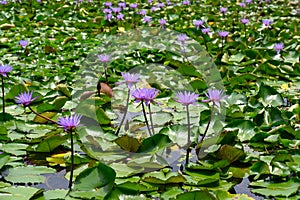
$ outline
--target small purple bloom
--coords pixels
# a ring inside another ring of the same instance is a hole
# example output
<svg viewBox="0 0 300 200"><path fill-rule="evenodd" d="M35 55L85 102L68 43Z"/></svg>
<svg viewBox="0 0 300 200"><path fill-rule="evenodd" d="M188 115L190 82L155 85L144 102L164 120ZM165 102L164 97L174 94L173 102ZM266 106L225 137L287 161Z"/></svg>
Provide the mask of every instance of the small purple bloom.
<svg viewBox="0 0 300 200"><path fill-rule="evenodd" d="M133 84L137 83L140 76L140 74L132 73L127 73L121 72L121 74L125 81L128 87L130 88L134 85Z"/></svg>
<svg viewBox="0 0 300 200"><path fill-rule="evenodd" d="M160 19L159 22L162 28L164 29L166 25L167 21L164 19Z"/></svg>
<svg viewBox="0 0 300 200"><path fill-rule="evenodd" d="M20 42L19 42L22 48L25 48L29 43L29 41L25 40L20 40Z"/></svg>
<svg viewBox="0 0 300 200"><path fill-rule="evenodd" d="M57 123L59 123L57 124L63 128L63 129L67 131L68 130L72 130L77 127L80 126L80 122L82 115L76 114L72 116L60 117Z"/></svg>
<svg viewBox="0 0 300 200"><path fill-rule="evenodd" d="M110 55L105 54L102 54L98 55L98 59L101 61L99 62L106 63L110 61Z"/></svg>
<svg viewBox="0 0 300 200"><path fill-rule="evenodd" d="M103 13L108 14L112 12L112 10L108 8L106 8L102 10Z"/></svg>
<svg viewBox="0 0 300 200"><path fill-rule="evenodd" d="M242 1L239 5L240 7L245 8L246 6L247 5L243 2Z"/></svg>
<svg viewBox="0 0 300 200"><path fill-rule="evenodd" d="M166 5L163 3L159 3L158 2L157 7L162 8Z"/></svg>
<svg viewBox="0 0 300 200"><path fill-rule="evenodd" d="M197 31L200 27L201 26L203 25L204 21L205 20L194 20L193 23L195 25L197 29Z"/></svg>
<svg viewBox="0 0 300 200"><path fill-rule="evenodd" d="M188 38L186 34L182 34L178 35L178 40L183 46L185 42Z"/></svg>
<svg viewBox="0 0 300 200"><path fill-rule="evenodd" d="M207 94L206 92L205 94L208 98L208 100L202 100L202 102L213 102L213 104L218 105L216 106L220 107L220 101L224 99L225 97L226 99L226 95L223 94L223 90L217 90L209 89Z"/></svg>
<svg viewBox="0 0 300 200"><path fill-rule="evenodd" d="M227 8L223 7L221 7L220 10L221 13L225 14L227 12Z"/></svg>
<svg viewBox="0 0 300 200"><path fill-rule="evenodd" d="M0 2L0 4L5 5L8 3L6 2L8 1L4 0Z"/></svg>
<svg viewBox="0 0 300 200"><path fill-rule="evenodd" d="M155 6L154 5L151 9L152 12L156 12L158 8Z"/></svg>
<svg viewBox="0 0 300 200"><path fill-rule="evenodd" d="M113 6L112 5L112 2L104 2L104 6L109 7Z"/></svg>
<svg viewBox="0 0 300 200"><path fill-rule="evenodd" d="M121 8L117 7L111 7L111 9L114 13L118 13L121 12Z"/></svg>
<svg viewBox="0 0 300 200"><path fill-rule="evenodd" d="M136 99L135 102L137 103L145 101L145 102L147 106L151 103L149 102L153 102L154 98L158 95L159 91L153 88L139 88L141 89L136 89L132 92L132 96Z"/></svg>
<svg viewBox="0 0 300 200"><path fill-rule="evenodd" d="M245 3L250 4L252 3L252 0L245 0Z"/></svg>
<svg viewBox="0 0 300 200"><path fill-rule="evenodd" d="M148 16L146 16L142 19L144 23L146 23L150 24L152 17Z"/></svg>
<svg viewBox="0 0 300 200"><path fill-rule="evenodd" d="M7 77L7 73L8 73L12 70L12 66L10 65L0 65L0 75L4 76L2 77Z"/></svg>
<svg viewBox="0 0 300 200"><path fill-rule="evenodd" d="M25 106L25 107L31 105L29 104L38 98L38 96L37 96L33 98L32 95L33 95L33 91L27 91L29 92L24 92L15 97L15 101L17 104Z"/></svg>
<svg viewBox="0 0 300 200"><path fill-rule="evenodd" d="M177 100L176 101L180 103L184 106L187 106L191 104L194 104L199 96L199 95L193 92L185 91L183 92L179 92L175 95L177 96Z"/></svg>
<svg viewBox="0 0 300 200"><path fill-rule="evenodd" d="M184 5L190 5L190 1L189 0L185 0L181 3Z"/></svg>
<svg viewBox="0 0 300 200"><path fill-rule="evenodd" d="M208 28L204 28L201 30L203 34L209 34L210 30L209 26Z"/></svg>
<svg viewBox="0 0 300 200"><path fill-rule="evenodd" d="M125 2L121 2L117 4L119 5L118 6L123 9L126 8L126 3Z"/></svg>
<svg viewBox="0 0 300 200"><path fill-rule="evenodd" d="M138 13L144 16L146 15L147 11L143 9L144 10L142 10Z"/></svg>
<svg viewBox="0 0 300 200"><path fill-rule="evenodd" d="M229 32L227 31L219 31L218 33L220 37L227 37L229 34Z"/></svg>
<svg viewBox="0 0 300 200"><path fill-rule="evenodd" d="M262 22L264 26L269 27L271 26L269 25L273 22L271 20L267 19L263 19Z"/></svg>
<svg viewBox="0 0 300 200"><path fill-rule="evenodd" d="M249 22L249 19L243 18L242 20L241 18L241 23L245 25Z"/></svg>
<svg viewBox="0 0 300 200"><path fill-rule="evenodd" d="M274 48L277 52L277 54L280 54L280 51L284 49L284 44L282 43L275 43Z"/></svg>
<svg viewBox="0 0 300 200"><path fill-rule="evenodd" d="M146 1L150 4L152 3L152 0L150 0Z"/></svg>
<svg viewBox="0 0 300 200"><path fill-rule="evenodd" d="M117 20L124 20L124 14L120 13L116 16Z"/></svg>
<svg viewBox="0 0 300 200"><path fill-rule="evenodd" d="M134 3L131 3L129 7L135 9L138 7L138 4Z"/></svg>
<svg viewBox="0 0 300 200"><path fill-rule="evenodd" d="M111 13L109 13L105 15L105 19L109 21L111 21L112 17L113 17Z"/></svg>

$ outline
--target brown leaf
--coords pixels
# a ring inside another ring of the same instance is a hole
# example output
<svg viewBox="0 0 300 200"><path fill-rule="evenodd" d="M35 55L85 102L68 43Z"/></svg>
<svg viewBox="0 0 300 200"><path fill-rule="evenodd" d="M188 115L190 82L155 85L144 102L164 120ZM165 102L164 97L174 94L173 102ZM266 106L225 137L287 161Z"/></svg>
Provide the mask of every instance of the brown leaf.
<svg viewBox="0 0 300 200"><path fill-rule="evenodd" d="M109 85L105 83L100 83L100 87L101 86L100 92L105 94L111 97L114 95L113 92L113 91Z"/></svg>

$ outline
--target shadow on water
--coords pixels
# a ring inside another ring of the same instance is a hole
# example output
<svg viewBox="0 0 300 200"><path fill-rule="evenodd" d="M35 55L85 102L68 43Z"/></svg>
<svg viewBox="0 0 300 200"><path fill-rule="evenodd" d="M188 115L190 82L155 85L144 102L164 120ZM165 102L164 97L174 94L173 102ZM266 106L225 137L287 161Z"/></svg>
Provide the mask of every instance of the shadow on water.
<svg viewBox="0 0 300 200"><path fill-rule="evenodd" d="M42 183L33 185L33 187L40 188L40 189L44 189L45 191L49 190L60 189L68 189L68 187L69 181L64 177L66 173L66 170L62 170L62 171L55 173L46 174L42 174L45 178L45 183Z"/></svg>

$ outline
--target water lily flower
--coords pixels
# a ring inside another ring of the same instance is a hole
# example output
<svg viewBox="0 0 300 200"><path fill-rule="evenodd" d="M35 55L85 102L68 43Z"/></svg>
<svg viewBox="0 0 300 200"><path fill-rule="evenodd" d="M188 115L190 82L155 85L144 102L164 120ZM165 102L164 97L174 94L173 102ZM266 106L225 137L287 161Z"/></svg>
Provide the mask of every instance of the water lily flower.
<svg viewBox="0 0 300 200"><path fill-rule="evenodd" d="M246 24L249 22L249 19L243 18L241 19L241 23L245 25Z"/></svg>
<svg viewBox="0 0 300 200"><path fill-rule="evenodd" d="M159 22L162 28L164 29L166 25L167 21L164 19L160 19Z"/></svg>
<svg viewBox="0 0 300 200"><path fill-rule="evenodd" d="M132 92L132 96L136 99L135 102L135 103L139 103L139 102L143 101L145 102L147 106L151 103L149 102L153 102L154 98L158 95L159 91L153 88L139 88L141 89L136 89Z"/></svg>
<svg viewBox="0 0 300 200"><path fill-rule="evenodd" d="M282 43L275 43L274 48L277 52L277 54L280 54L280 51L283 50L284 46L284 44Z"/></svg>
<svg viewBox="0 0 300 200"><path fill-rule="evenodd" d="M158 2L157 7L162 8L166 5L163 3L159 3Z"/></svg>
<svg viewBox="0 0 300 200"><path fill-rule="evenodd" d="M267 19L263 19L262 22L264 26L269 27L271 26L269 25L273 22L271 20Z"/></svg>
<svg viewBox="0 0 300 200"><path fill-rule="evenodd" d="M187 106L191 104L194 104L199 96L199 95L193 92L185 91L183 92L179 92L176 94L177 98L176 100L175 98L176 101L180 103L184 106Z"/></svg>
<svg viewBox="0 0 300 200"><path fill-rule="evenodd" d="M108 14L112 12L112 10L108 8L104 8L102 11L103 13Z"/></svg>
<svg viewBox="0 0 300 200"><path fill-rule="evenodd" d="M239 5L240 7L245 8L246 6L247 5L243 2L242 1Z"/></svg>
<svg viewBox="0 0 300 200"><path fill-rule="evenodd" d="M181 3L184 5L190 5L190 1L189 0L185 0Z"/></svg>
<svg viewBox="0 0 300 200"><path fill-rule="evenodd" d="M67 131L68 130L72 130L77 127L80 126L80 121L82 117L82 115L76 114L72 116L60 117L58 121L58 125L62 127L63 129Z"/></svg>
<svg viewBox="0 0 300 200"><path fill-rule="evenodd" d="M210 89L209 88L208 93L204 93L208 98L208 100L202 100L202 102L213 102L213 104L218 105L216 106L220 107L220 101L226 98L226 95L224 95L224 91L222 90L216 90Z"/></svg>
<svg viewBox="0 0 300 200"><path fill-rule="evenodd" d="M30 105L31 103L32 102L38 98L38 96L34 97L32 97L33 93L33 91L27 91L29 92L24 92L15 97L15 101L17 104L25 106L25 107Z"/></svg>
<svg viewBox="0 0 300 200"><path fill-rule="evenodd" d="M124 14L120 13L116 16L117 20L124 20Z"/></svg>
<svg viewBox="0 0 300 200"><path fill-rule="evenodd" d="M203 34L209 34L210 30L209 26L208 28L204 28L201 30Z"/></svg>
<svg viewBox="0 0 300 200"><path fill-rule="evenodd" d="M127 73L121 72L121 74L126 83L129 88L131 88L133 85L134 84L138 82L140 75L141 74L131 73Z"/></svg>
<svg viewBox="0 0 300 200"><path fill-rule="evenodd" d="M29 41L25 40L20 40L20 42L19 42L21 47L24 48L29 44Z"/></svg>
<svg viewBox="0 0 300 200"><path fill-rule="evenodd" d="M98 58L100 61L100 62L105 63L109 62L110 60L110 55L104 54L100 54L99 53Z"/></svg>
<svg viewBox="0 0 300 200"><path fill-rule="evenodd" d="M224 7L221 7L220 10L221 13L226 14L226 13L228 9Z"/></svg>
<svg viewBox="0 0 300 200"><path fill-rule="evenodd" d="M201 26L204 24L204 20L194 20L193 23L196 27L197 29L197 31L200 27Z"/></svg>
<svg viewBox="0 0 300 200"><path fill-rule="evenodd" d="M10 65L0 65L0 75L4 76L2 77L7 77L7 73L8 73L12 70L12 66Z"/></svg>
<svg viewBox="0 0 300 200"><path fill-rule="evenodd" d="M109 7L113 6L112 5L112 2L104 2L104 6Z"/></svg>
<svg viewBox="0 0 300 200"><path fill-rule="evenodd" d="M120 2L119 1L118 6L123 9L126 8L126 3L124 2Z"/></svg>
<svg viewBox="0 0 300 200"><path fill-rule="evenodd" d="M142 19L144 23L146 23L150 24L152 17L148 16L146 16Z"/></svg>
<svg viewBox="0 0 300 200"><path fill-rule="evenodd" d="M138 7L138 4L134 3L131 3L129 7L135 9Z"/></svg>
<svg viewBox="0 0 300 200"><path fill-rule="evenodd" d="M245 3L250 4L252 3L252 0L245 0Z"/></svg>
<svg viewBox="0 0 300 200"><path fill-rule="evenodd" d="M145 16L147 13L147 11L143 9L143 10L140 11L139 14Z"/></svg>
<svg viewBox="0 0 300 200"><path fill-rule="evenodd" d="M218 33L220 37L227 37L229 34L229 32L227 31L219 31Z"/></svg>
<svg viewBox="0 0 300 200"><path fill-rule="evenodd" d="M152 6L151 9L152 12L155 12L159 9L155 6Z"/></svg>
<svg viewBox="0 0 300 200"><path fill-rule="evenodd" d="M178 40L183 46L185 42L188 38L186 34L179 34L178 36Z"/></svg>

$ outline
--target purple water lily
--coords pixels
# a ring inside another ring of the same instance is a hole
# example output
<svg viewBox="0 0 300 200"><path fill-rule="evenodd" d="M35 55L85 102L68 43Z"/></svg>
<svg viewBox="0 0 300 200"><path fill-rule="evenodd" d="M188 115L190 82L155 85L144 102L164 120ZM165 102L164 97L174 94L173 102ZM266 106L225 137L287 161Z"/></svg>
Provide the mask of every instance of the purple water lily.
<svg viewBox="0 0 300 200"><path fill-rule="evenodd" d="M159 91L153 88L142 88L138 89L135 89L132 93L131 95L136 99L135 102L138 103L142 101L144 101L145 102L147 106L151 103L149 102L153 102L154 98L158 95Z"/></svg>
<svg viewBox="0 0 300 200"><path fill-rule="evenodd" d="M225 99L226 95L224 95L224 91L222 90L216 90L210 89L209 88L208 93L203 93L209 98L206 100L202 100L202 102L213 102L213 104L218 105L216 106L220 107L220 101L224 99Z"/></svg>
<svg viewBox="0 0 300 200"><path fill-rule="evenodd" d="M199 95L193 92L186 91L182 92L178 92L176 95L177 99L174 100L180 103L184 106L187 106L191 104L194 104L199 96Z"/></svg>
<svg viewBox="0 0 300 200"><path fill-rule="evenodd" d="M204 24L204 20L195 20L194 19L193 24L196 26L197 30Z"/></svg>
<svg viewBox="0 0 300 200"><path fill-rule="evenodd" d="M17 104L25 106L25 107L30 105L31 103L32 102L38 98L38 96L34 97L32 97L33 93L33 91L27 91L29 92L24 92L15 97L15 101Z"/></svg>
<svg viewBox="0 0 300 200"><path fill-rule="evenodd" d="M104 54L100 54L99 53L98 58L100 61L100 62L105 63L109 62L110 60L110 55Z"/></svg>
<svg viewBox="0 0 300 200"><path fill-rule="evenodd" d="M125 81L125 82L130 89L133 85L134 84L138 82L139 80L140 74L133 73L129 73L121 72L121 74L123 78Z"/></svg>
<svg viewBox="0 0 300 200"><path fill-rule="evenodd" d="M72 130L77 127L80 126L80 121L82 116L78 114L76 114L72 116L60 117L57 123L60 126L65 130L68 131L68 130Z"/></svg>
<svg viewBox="0 0 300 200"><path fill-rule="evenodd" d="M275 43L274 46L275 51L276 49L277 54L280 54L281 50L285 49L284 48L284 44L282 43Z"/></svg>
<svg viewBox="0 0 300 200"><path fill-rule="evenodd" d="M29 44L29 41L25 40L20 40L20 42L19 42L21 47L24 48Z"/></svg>
<svg viewBox="0 0 300 200"><path fill-rule="evenodd" d="M2 77L7 77L7 73L8 73L12 70L12 66L10 65L0 65L0 75L4 76Z"/></svg>
<svg viewBox="0 0 300 200"><path fill-rule="evenodd" d="M229 34L229 32L227 31L219 31L218 33L220 37L227 37Z"/></svg>

